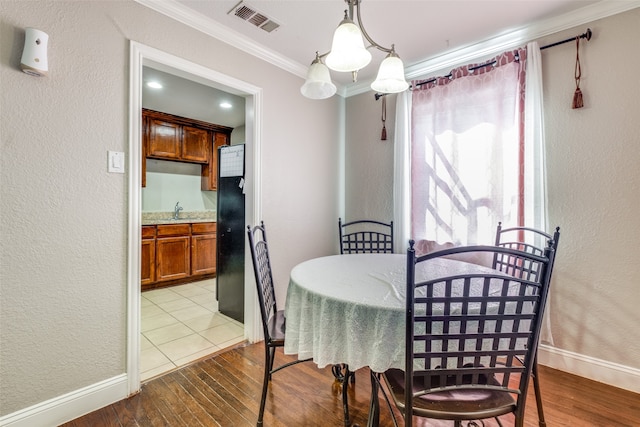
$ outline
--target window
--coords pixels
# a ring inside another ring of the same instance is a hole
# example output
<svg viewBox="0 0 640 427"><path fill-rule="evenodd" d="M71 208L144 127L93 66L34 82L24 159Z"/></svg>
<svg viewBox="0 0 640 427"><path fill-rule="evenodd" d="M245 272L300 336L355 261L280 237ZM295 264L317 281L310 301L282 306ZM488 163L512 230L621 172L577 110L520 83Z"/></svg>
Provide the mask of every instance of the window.
<svg viewBox="0 0 640 427"><path fill-rule="evenodd" d="M526 51L522 49L502 54L485 64L454 69L450 76L433 79L418 85L412 95L410 156L411 160L410 195L411 225L410 234L415 240L425 239L458 244L492 244L495 236L495 228L498 222L523 225L524 218L524 71Z"/></svg>

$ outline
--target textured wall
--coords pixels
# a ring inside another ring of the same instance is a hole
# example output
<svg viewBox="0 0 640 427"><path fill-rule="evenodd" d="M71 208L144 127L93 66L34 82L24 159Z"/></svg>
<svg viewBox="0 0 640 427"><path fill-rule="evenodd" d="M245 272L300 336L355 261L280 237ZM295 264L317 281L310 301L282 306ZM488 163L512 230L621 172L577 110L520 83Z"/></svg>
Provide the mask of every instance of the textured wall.
<svg viewBox="0 0 640 427"><path fill-rule="evenodd" d="M386 122L387 140L381 140L382 120L382 98L376 102L373 91L347 98L345 158L345 177L347 184L345 190L346 207L344 220L350 221L363 218L369 218L387 222L393 220L393 169L395 110L396 95L387 95L387 118Z"/></svg>
<svg viewBox="0 0 640 427"><path fill-rule="evenodd" d="M580 34L589 26L594 33L592 40L581 47L582 83L585 107L572 111L571 104L575 87L574 79L575 43L569 43L542 51L543 62L550 226L561 226L561 239L554 275L551 311L552 328L556 348L640 369L640 331L638 327L640 299L640 231L638 211L640 207L640 101L638 41L640 37L640 8L630 11L547 37L539 42L541 46ZM376 139L379 126L380 101L376 102L370 92L347 99L346 182L346 215L387 217L393 213L391 204L393 159L390 142L382 145ZM389 117L395 115L395 103L388 99Z"/></svg>
<svg viewBox="0 0 640 427"><path fill-rule="evenodd" d="M107 173L107 150L128 152L129 40L135 40L263 88L262 167L263 215L270 232L279 298L284 301L289 270L299 261L332 252L335 248L334 223L337 214L339 130L339 98L313 103L298 94L303 80L130 1L0 1L0 6L1 181L0 356L0 416L5 415L123 373L126 365L126 340L127 192L129 175ZM39 78L26 75L19 70L25 27L34 27L49 33L49 77Z"/></svg>
<svg viewBox="0 0 640 427"><path fill-rule="evenodd" d="M2 415L122 373L125 365L125 347L126 201L127 175L106 173L107 150L127 151L127 46L118 29L97 3L92 11L81 3L59 8L44 2L4 2L0 4L2 20L1 35L1 109L2 247L0 331L0 407ZM23 27L32 26L49 34L49 76L38 78L21 73L19 63L24 38Z"/></svg>
<svg viewBox="0 0 640 427"><path fill-rule="evenodd" d="M640 369L640 331L638 327L640 299L640 231L638 210L640 206L640 120L640 83L637 77L640 61L638 42L640 38L640 8L590 24L595 36L581 46L580 53L583 77L580 85L584 96L585 108L574 110L570 109L575 87L574 76L575 44L571 43L545 50L543 54L545 112L549 189L549 207L551 224L562 226L562 231L553 292L553 331L556 347ZM584 32L585 26L547 38L542 44Z"/></svg>

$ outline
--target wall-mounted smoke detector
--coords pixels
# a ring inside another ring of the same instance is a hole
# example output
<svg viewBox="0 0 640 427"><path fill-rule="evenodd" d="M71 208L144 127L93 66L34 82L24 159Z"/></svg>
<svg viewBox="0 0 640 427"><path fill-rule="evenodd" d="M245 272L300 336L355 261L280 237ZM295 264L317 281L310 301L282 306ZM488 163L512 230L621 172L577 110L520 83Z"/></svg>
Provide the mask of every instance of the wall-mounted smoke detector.
<svg viewBox="0 0 640 427"><path fill-rule="evenodd" d="M228 12L229 15L233 15L252 24L257 27L269 33L277 29L280 25L265 15L257 11L254 7L249 5L245 1L241 1Z"/></svg>

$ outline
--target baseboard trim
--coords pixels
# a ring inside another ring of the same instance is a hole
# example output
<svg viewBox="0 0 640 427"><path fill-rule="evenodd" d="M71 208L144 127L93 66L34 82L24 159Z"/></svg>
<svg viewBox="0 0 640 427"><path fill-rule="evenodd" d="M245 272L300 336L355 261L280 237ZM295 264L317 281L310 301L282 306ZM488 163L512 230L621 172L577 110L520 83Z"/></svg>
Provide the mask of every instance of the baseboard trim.
<svg viewBox="0 0 640 427"><path fill-rule="evenodd" d="M545 344L540 344L538 354L538 362L543 365L583 377L637 393L640 393L640 369L614 363L556 348Z"/></svg>
<svg viewBox="0 0 640 427"><path fill-rule="evenodd" d="M40 403L4 416L0 418L0 427L47 427L56 426L74 419L125 398L128 394L128 381L126 373L117 376Z"/></svg>

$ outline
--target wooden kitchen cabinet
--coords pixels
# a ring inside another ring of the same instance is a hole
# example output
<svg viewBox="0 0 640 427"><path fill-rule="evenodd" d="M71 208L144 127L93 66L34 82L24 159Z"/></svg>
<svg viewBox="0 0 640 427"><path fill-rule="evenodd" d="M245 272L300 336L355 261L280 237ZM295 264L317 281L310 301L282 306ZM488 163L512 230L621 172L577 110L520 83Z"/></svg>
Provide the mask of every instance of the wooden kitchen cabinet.
<svg viewBox="0 0 640 427"><path fill-rule="evenodd" d="M158 119L151 118L148 122L148 150L145 157L167 160L173 160L208 164L212 145L212 131L191 126L182 125Z"/></svg>
<svg viewBox="0 0 640 427"><path fill-rule="evenodd" d="M229 145L229 135L222 133L214 133L214 141L211 161L207 165L203 165L202 181L201 190L217 190L218 160L218 147L225 145Z"/></svg>
<svg viewBox="0 0 640 427"><path fill-rule="evenodd" d="M142 226L141 273L141 289L145 290L170 285L215 277L216 269L216 222L197 222L195 223L163 224Z"/></svg>
<svg viewBox="0 0 640 427"><path fill-rule="evenodd" d="M143 226L142 229L141 252L141 286L144 287L154 282L155 282L156 261L155 253L156 243L155 238L156 226Z"/></svg>
<svg viewBox="0 0 640 427"><path fill-rule="evenodd" d="M212 137L210 131L190 126L183 126L182 131L182 150L181 157L182 159L202 163L208 163L211 151Z"/></svg>
<svg viewBox="0 0 640 427"><path fill-rule="evenodd" d="M195 276L213 273L216 273L216 223L193 223L191 233L191 275Z"/></svg>
<svg viewBox="0 0 640 427"><path fill-rule="evenodd" d="M190 274L190 224L173 224L169 225L157 225L156 250L156 281L159 282L187 278Z"/></svg>
<svg viewBox="0 0 640 427"><path fill-rule="evenodd" d="M148 151L146 156L150 157L175 160L181 158L181 140L182 130L180 125L151 117L148 122L149 130Z"/></svg>
<svg viewBox="0 0 640 427"><path fill-rule="evenodd" d="M143 109L142 114L143 133L142 138L142 187L146 187L146 159L148 158L201 164L201 190L206 191L215 190L217 186L217 148L221 145L229 145L232 128L151 110Z"/></svg>

